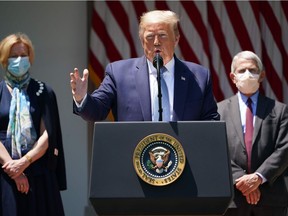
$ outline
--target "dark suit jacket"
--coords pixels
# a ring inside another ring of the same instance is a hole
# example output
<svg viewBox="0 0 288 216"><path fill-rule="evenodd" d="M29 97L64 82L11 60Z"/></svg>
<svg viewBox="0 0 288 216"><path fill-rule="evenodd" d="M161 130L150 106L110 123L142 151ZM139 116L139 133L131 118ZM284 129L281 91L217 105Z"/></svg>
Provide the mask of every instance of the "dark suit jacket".
<svg viewBox="0 0 288 216"><path fill-rule="evenodd" d="M100 87L90 95L87 95L87 100L79 110L74 103L74 112L86 120L91 121L95 121L104 120L107 116L111 108L116 121L151 121L151 103L150 98L149 75L146 57L143 57L118 61L108 64L106 68L106 75ZM184 120L219 120L219 115L217 112L217 106L212 91L212 84L209 70L199 65L189 62L181 61L175 57L175 72L174 95L174 117L173 121Z"/></svg>
<svg viewBox="0 0 288 216"><path fill-rule="evenodd" d="M251 172L259 172L267 179L266 183L260 185L261 197L258 205L279 206L287 206L288 200L288 195L286 186L284 180L284 173L288 165L288 109L286 105L266 97L259 94L255 120L251 158ZM231 160L233 179L234 180L246 174L247 166L247 162L243 133L242 129L237 95L234 96L219 103L218 104L218 111L222 120L226 121L227 133L228 142ZM246 203L245 197L235 188L235 192L234 203L230 206L240 206Z"/></svg>

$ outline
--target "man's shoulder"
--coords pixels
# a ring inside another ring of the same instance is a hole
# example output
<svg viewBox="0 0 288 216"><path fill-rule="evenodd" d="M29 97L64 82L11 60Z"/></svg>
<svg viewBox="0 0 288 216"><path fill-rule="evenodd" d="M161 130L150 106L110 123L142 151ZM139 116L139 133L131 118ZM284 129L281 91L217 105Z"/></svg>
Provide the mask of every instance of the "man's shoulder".
<svg viewBox="0 0 288 216"><path fill-rule="evenodd" d="M227 104L232 102L235 98L236 97L238 96L236 95L234 95L230 97L222 100L222 101L217 102L217 106L219 107L224 106L224 108Z"/></svg>
<svg viewBox="0 0 288 216"><path fill-rule="evenodd" d="M261 102L262 101L263 102L264 100L266 104L269 104L276 108L284 109L288 110L288 107L286 103L285 105L285 103L273 98L263 95L259 94L259 98L263 97L262 98ZM258 102L259 104L259 100L258 98Z"/></svg>
<svg viewBox="0 0 288 216"><path fill-rule="evenodd" d="M121 75L123 72L124 71L134 71L134 69L136 69L143 68L146 64L146 58L142 56L143 57L125 59L119 60L109 63L106 67L106 72L120 73Z"/></svg>
<svg viewBox="0 0 288 216"><path fill-rule="evenodd" d="M118 60L111 63L109 63L115 66L119 66L126 65L136 64L140 62L143 62L145 60L143 56L141 57L134 58L124 59Z"/></svg>
<svg viewBox="0 0 288 216"><path fill-rule="evenodd" d="M203 70L208 71L208 68L207 68L202 65L198 64L194 62L184 60L180 59L179 60L176 56L175 58L175 62L176 62L175 66L180 65L188 67L189 69L198 70Z"/></svg>
<svg viewBox="0 0 288 216"><path fill-rule="evenodd" d="M211 74L210 73L209 69L199 64L193 62L182 60L175 58L175 72L176 72L182 75L186 74L187 77L192 77L190 78L195 79L199 82L205 85L206 82L207 84L207 79L210 79Z"/></svg>

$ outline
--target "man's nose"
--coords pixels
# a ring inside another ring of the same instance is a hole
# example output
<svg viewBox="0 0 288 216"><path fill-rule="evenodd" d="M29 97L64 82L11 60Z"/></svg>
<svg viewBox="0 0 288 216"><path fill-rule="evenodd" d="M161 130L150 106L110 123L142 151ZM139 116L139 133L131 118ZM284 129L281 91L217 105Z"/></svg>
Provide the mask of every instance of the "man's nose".
<svg viewBox="0 0 288 216"><path fill-rule="evenodd" d="M155 35L154 41L154 45L157 46L161 45L160 44L159 36L157 35Z"/></svg>

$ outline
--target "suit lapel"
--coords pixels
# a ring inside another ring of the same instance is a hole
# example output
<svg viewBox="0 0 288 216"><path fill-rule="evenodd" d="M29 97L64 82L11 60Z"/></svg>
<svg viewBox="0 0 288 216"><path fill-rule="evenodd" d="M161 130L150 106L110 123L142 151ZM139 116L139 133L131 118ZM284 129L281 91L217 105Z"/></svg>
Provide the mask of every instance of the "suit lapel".
<svg viewBox="0 0 288 216"><path fill-rule="evenodd" d="M185 99L187 98L188 78L184 65L179 59L174 56L175 58L174 81L174 103L173 112L174 110L173 117L173 121L175 121L183 119L184 108L185 104Z"/></svg>
<svg viewBox="0 0 288 216"><path fill-rule="evenodd" d="M138 93L141 107L141 110L143 115L144 121L151 121L152 117L151 116L151 109L150 90L150 86L148 70L147 65L146 59L144 56L140 58L139 59L136 65L135 72L136 89Z"/></svg>
<svg viewBox="0 0 288 216"><path fill-rule="evenodd" d="M269 101L265 99L265 97L260 94L259 94L258 98L257 107L255 118L254 130L253 135L253 140L252 145L253 145L260 130L261 126L263 122L264 117L267 115L266 113L268 109L269 105Z"/></svg>
<svg viewBox="0 0 288 216"><path fill-rule="evenodd" d="M230 108L229 106L228 109L231 110L235 110L235 112L229 112L231 116L230 117L231 120L234 126L236 132L240 140L242 145L245 147L244 139L243 135L243 131L242 126L240 113L238 97L237 94L231 98Z"/></svg>

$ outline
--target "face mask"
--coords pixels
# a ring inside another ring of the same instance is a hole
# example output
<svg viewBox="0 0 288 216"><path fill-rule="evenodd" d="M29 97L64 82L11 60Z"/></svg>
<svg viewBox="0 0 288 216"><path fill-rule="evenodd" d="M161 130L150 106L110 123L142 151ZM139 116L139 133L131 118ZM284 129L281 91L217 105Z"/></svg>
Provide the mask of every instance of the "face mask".
<svg viewBox="0 0 288 216"><path fill-rule="evenodd" d="M24 57L20 57L20 56L16 58L8 58L8 66L7 70L13 75L16 77L20 77L27 73L31 65L30 64L29 58L28 56Z"/></svg>
<svg viewBox="0 0 288 216"><path fill-rule="evenodd" d="M244 94L252 94L256 92L259 88L260 83L258 82L259 78L259 74L254 74L252 73L248 70L244 71L246 72L240 74L236 74L236 86L238 89L238 90Z"/></svg>

